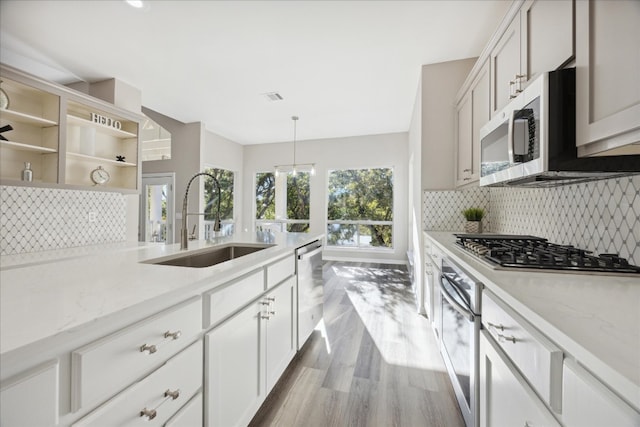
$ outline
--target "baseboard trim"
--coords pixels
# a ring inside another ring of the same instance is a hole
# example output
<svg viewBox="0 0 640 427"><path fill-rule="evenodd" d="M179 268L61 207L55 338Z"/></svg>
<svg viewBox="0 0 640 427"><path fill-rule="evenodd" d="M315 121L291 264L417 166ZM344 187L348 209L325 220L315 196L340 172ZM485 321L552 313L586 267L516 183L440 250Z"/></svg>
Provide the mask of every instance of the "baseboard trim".
<svg viewBox="0 0 640 427"><path fill-rule="evenodd" d="M403 265L408 267L408 261L404 260L391 259L373 258L359 258L351 257L331 256L323 255L323 261L353 262L369 263L388 264L399 265Z"/></svg>

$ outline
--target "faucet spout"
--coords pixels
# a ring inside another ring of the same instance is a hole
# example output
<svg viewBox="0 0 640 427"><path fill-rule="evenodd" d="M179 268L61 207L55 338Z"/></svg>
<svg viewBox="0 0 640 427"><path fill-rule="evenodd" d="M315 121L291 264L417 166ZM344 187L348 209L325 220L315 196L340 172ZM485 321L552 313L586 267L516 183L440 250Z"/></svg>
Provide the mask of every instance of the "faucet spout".
<svg viewBox="0 0 640 427"><path fill-rule="evenodd" d="M200 176L207 176L213 179L217 189L217 194L218 198L217 203L217 210L214 225L214 231L220 231L221 227L220 215L221 209L221 190L220 183L214 175L206 172L198 172L189 181L187 185L183 201L182 213L181 244L180 250L184 250L188 249L188 232L187 228L188 224L187 217L188 215L187 210L189 190L194 179Z"/></svg>

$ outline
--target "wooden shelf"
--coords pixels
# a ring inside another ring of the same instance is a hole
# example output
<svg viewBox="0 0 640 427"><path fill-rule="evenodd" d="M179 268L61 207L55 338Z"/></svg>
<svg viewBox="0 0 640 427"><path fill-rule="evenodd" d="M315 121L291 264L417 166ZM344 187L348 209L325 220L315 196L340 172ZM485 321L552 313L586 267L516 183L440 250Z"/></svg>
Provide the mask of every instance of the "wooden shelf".
<svg viewBox="0 0 640 427"><path fill-rule="evenodd" d="M0 117L5 120L13 120L19 122L35 125L42 127L46 127L57 126L58 124L57 122L28 114L15 111L8 109L0 109Z"/></svg>
<svg viewBox="0 0 640 427"><path fill-rule="evenodd" d="M119 138L135 138L138 136L133 133L98 124L86 119L82 118L69 114L67 116L67 120L69 124L74 124L87 127L93 127L103 133L106 133Z"/></svg>
<svg viewBox="0 0 640 427"><path fill-rule="evenodd" d="M6 141L0 140L0 147L4 148L8 148L21 151L27 151L43 153L44 154L57 153L56 149L28 144L21 143L10 141Z"/></svg>
<svg viewBox="0 0 640 427"><path fill-rule="evenodd" d="M101 157L96 156L92 156L78 153L71 152L67 152L67 156L76 158L78 159L94 161L108 164L113 165L119 167L135 167L138 165L135 163L125 162L121 162Z"/></svg>

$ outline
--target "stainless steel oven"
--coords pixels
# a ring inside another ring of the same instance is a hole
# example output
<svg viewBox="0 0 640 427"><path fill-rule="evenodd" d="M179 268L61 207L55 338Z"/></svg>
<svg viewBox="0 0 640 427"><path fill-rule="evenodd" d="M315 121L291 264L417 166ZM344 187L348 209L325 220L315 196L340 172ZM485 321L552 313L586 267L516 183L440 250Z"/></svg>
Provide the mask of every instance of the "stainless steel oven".
<svg viewBox="0 0 640 427"><path fill-rule="evenodd" d="M457 400L467 427L475 427L479 425L478 398L479 333L481 322L481 283L450 260L445 258L442 261L442 269L440 277L441 305L441 352L456 395Z"/></svg>

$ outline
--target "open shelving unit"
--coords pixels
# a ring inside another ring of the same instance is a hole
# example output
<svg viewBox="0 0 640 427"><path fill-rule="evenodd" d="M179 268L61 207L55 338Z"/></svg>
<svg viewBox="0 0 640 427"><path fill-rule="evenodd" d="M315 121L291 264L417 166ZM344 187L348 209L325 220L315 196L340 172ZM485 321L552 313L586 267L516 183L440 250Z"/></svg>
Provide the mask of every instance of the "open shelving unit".
<svg viewBox="0 0 640 427"><path fill-rule="evenodd" d="M0 85L9 97L9 107L0 109L0 126L11 125L12 129L2 134L8 141L0 141L0 185L38 186L89 189L97 189L127 193L138 193L140 179L139 131L143 116L117 107L111 104L63 86L43 80L0 63ZM105 185L97 186L91 181L91 171L99 167L107 171L111 178ZM21 182L21 176L26 162L30 162L33 173L33 182ZM124 156L124 161L117 161L118 156ZM91 120L98 117L103 120Z"/></svg>

